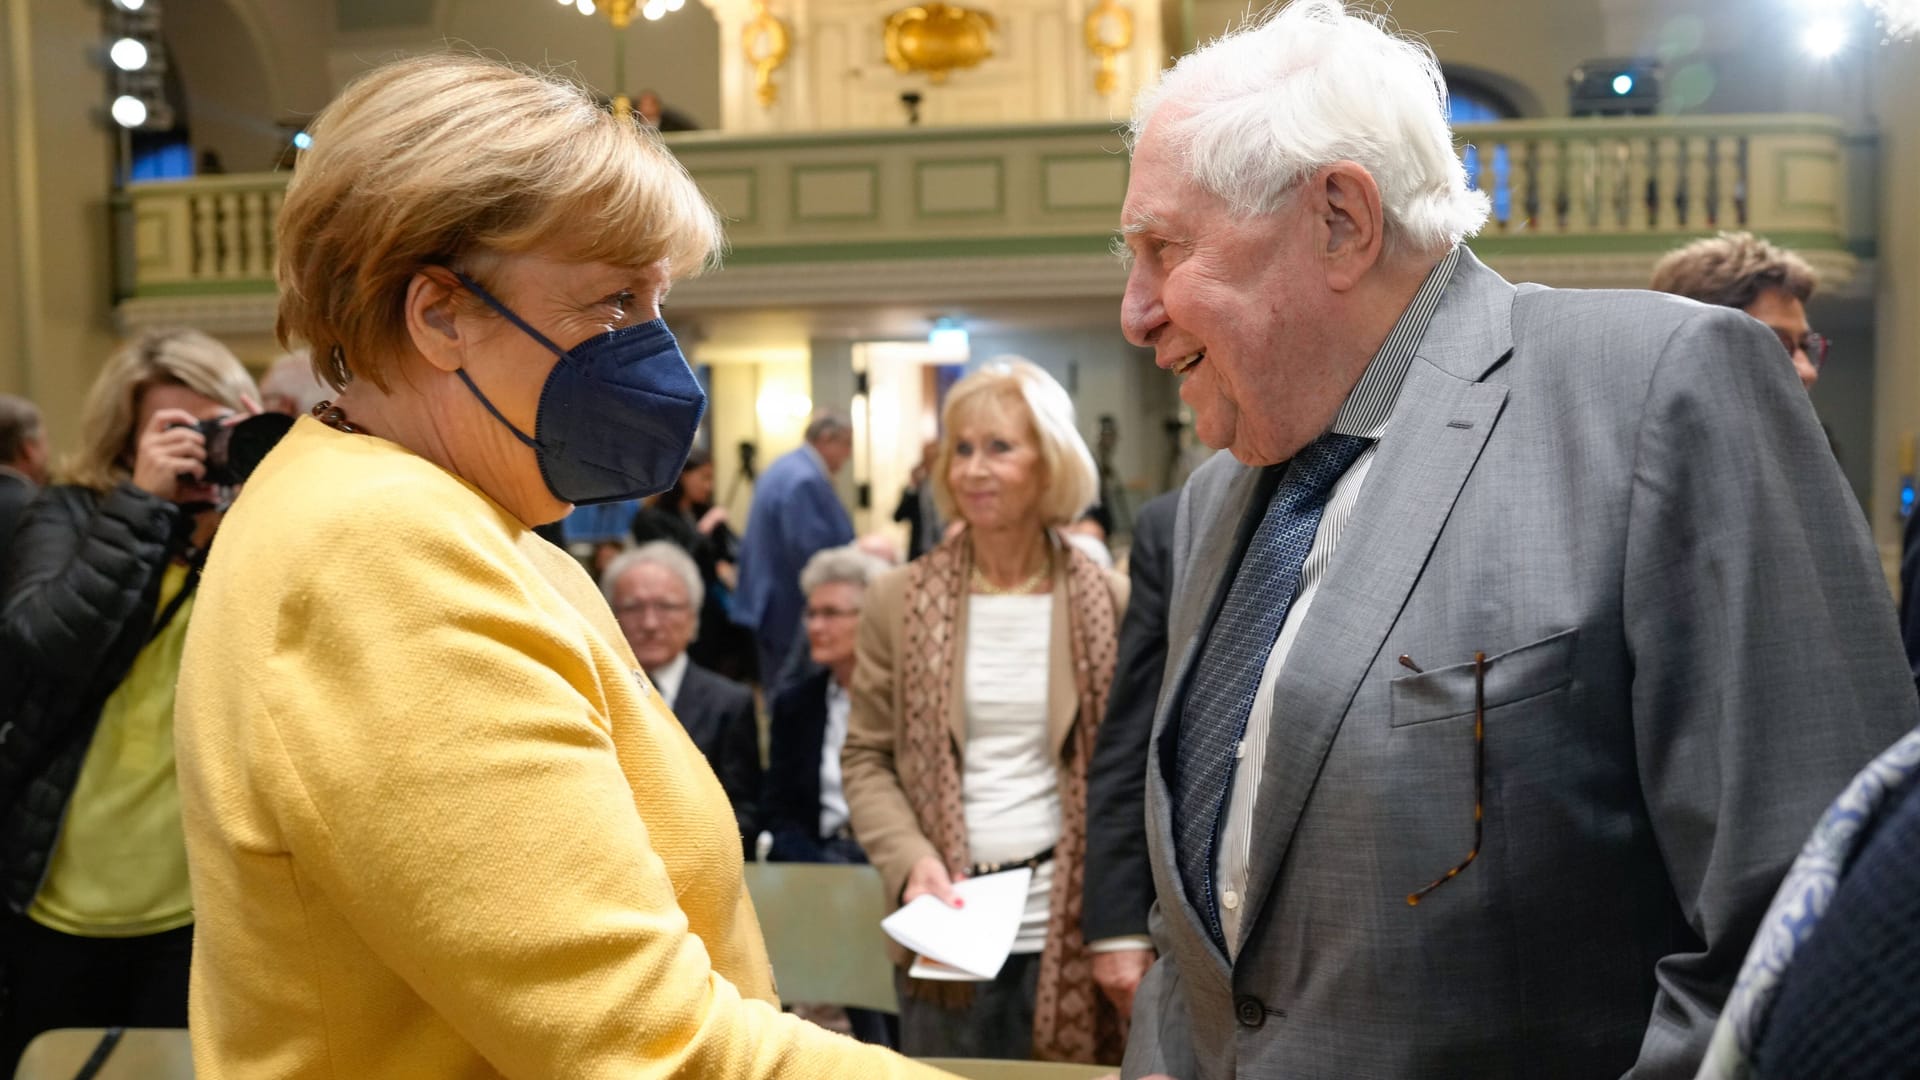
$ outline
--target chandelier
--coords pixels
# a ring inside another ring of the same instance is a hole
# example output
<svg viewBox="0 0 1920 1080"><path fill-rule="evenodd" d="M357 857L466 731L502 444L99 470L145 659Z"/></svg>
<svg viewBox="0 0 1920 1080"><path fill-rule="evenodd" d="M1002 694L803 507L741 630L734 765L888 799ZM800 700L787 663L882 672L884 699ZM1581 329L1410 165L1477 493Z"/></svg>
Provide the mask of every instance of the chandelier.
<svg viewBox="0 0 1920 1080"><path fill-rule="evenodd" d="M580 14L589 16L604 11L615 33L612 107L616 115L624 118L632 115L632 102L624 91L626 59L626 43L623 31L630 25L637 9L642 18L648 21L656 21L684 7L685 0L646 0L641 5L632 0L608 0L603 4L596 4L595 0L559 0L560 5L574 7Z"/></svg>

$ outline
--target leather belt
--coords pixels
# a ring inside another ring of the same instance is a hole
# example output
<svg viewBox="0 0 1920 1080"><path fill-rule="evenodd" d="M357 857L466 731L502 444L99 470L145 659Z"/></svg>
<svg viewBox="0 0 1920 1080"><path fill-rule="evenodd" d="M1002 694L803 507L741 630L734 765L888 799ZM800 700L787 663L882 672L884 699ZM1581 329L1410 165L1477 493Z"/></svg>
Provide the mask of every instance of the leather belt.
<svg viewBox="0 0 1920 1080"><path fill-rule="evenodd" d="M1052 860L1055 853L1055 846L1050 846L1042 851L1025 859L994 863L978 863L969 867L968 876L973 877L1023 868L1036 869L1043 864Z"/></svg>

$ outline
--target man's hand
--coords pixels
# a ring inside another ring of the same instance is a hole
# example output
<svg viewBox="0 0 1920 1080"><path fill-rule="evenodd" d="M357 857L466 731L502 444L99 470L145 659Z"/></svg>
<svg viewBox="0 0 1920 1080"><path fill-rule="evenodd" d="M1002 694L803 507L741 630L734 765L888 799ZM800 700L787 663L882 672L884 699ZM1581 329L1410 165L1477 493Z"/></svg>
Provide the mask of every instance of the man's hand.
<svg viewBox="0 0 1920 1080"><path fill-rule="evenodd" d="M1156 958L1151 949L1130 949L1119 951L1092 953L1092 973L1097 985L1118 1011L1123 1019L1130 1020L1136 989Z"/></svg>

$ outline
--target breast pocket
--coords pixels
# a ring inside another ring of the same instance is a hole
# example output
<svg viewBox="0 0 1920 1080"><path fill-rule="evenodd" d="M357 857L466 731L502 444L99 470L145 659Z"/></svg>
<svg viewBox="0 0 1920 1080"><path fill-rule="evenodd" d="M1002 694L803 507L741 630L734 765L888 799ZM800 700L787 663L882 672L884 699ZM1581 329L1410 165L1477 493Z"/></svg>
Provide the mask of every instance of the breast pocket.
<svg viewBox="0 0 1920 1080"><path fill-rule="evenodd" d="M1486 659L1484 675L1484 708L1489 711L1555 691L1571 683L1577 631L1576 627ZM1467 662L1394 679L1391 684L1391 727L1400 728L1474 713L1476 702L1475 663Z"/></svg>

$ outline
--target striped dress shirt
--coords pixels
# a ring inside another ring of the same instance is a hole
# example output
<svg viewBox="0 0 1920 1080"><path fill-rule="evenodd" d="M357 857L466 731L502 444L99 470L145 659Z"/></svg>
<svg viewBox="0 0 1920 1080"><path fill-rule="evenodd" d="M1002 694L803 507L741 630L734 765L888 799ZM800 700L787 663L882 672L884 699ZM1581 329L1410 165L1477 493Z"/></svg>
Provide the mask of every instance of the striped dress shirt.
<svg viewBox="0 0 1920 1080"><path fill-rule="evenodd" d="M1230 951L1238 951L1257 799L1262 778L1267 738L1274 716L1275 685L1358 498L1390 418L1412 360L1451 277L1459 254L1455 247L1434 267L1343 405L1330 429L1332 433L1364 436L1374 441L1333 486L1303 567L1300 588L1277 637L1256 692L1241 745L1222 826L1214 879L1222 930Z"/></svg>

